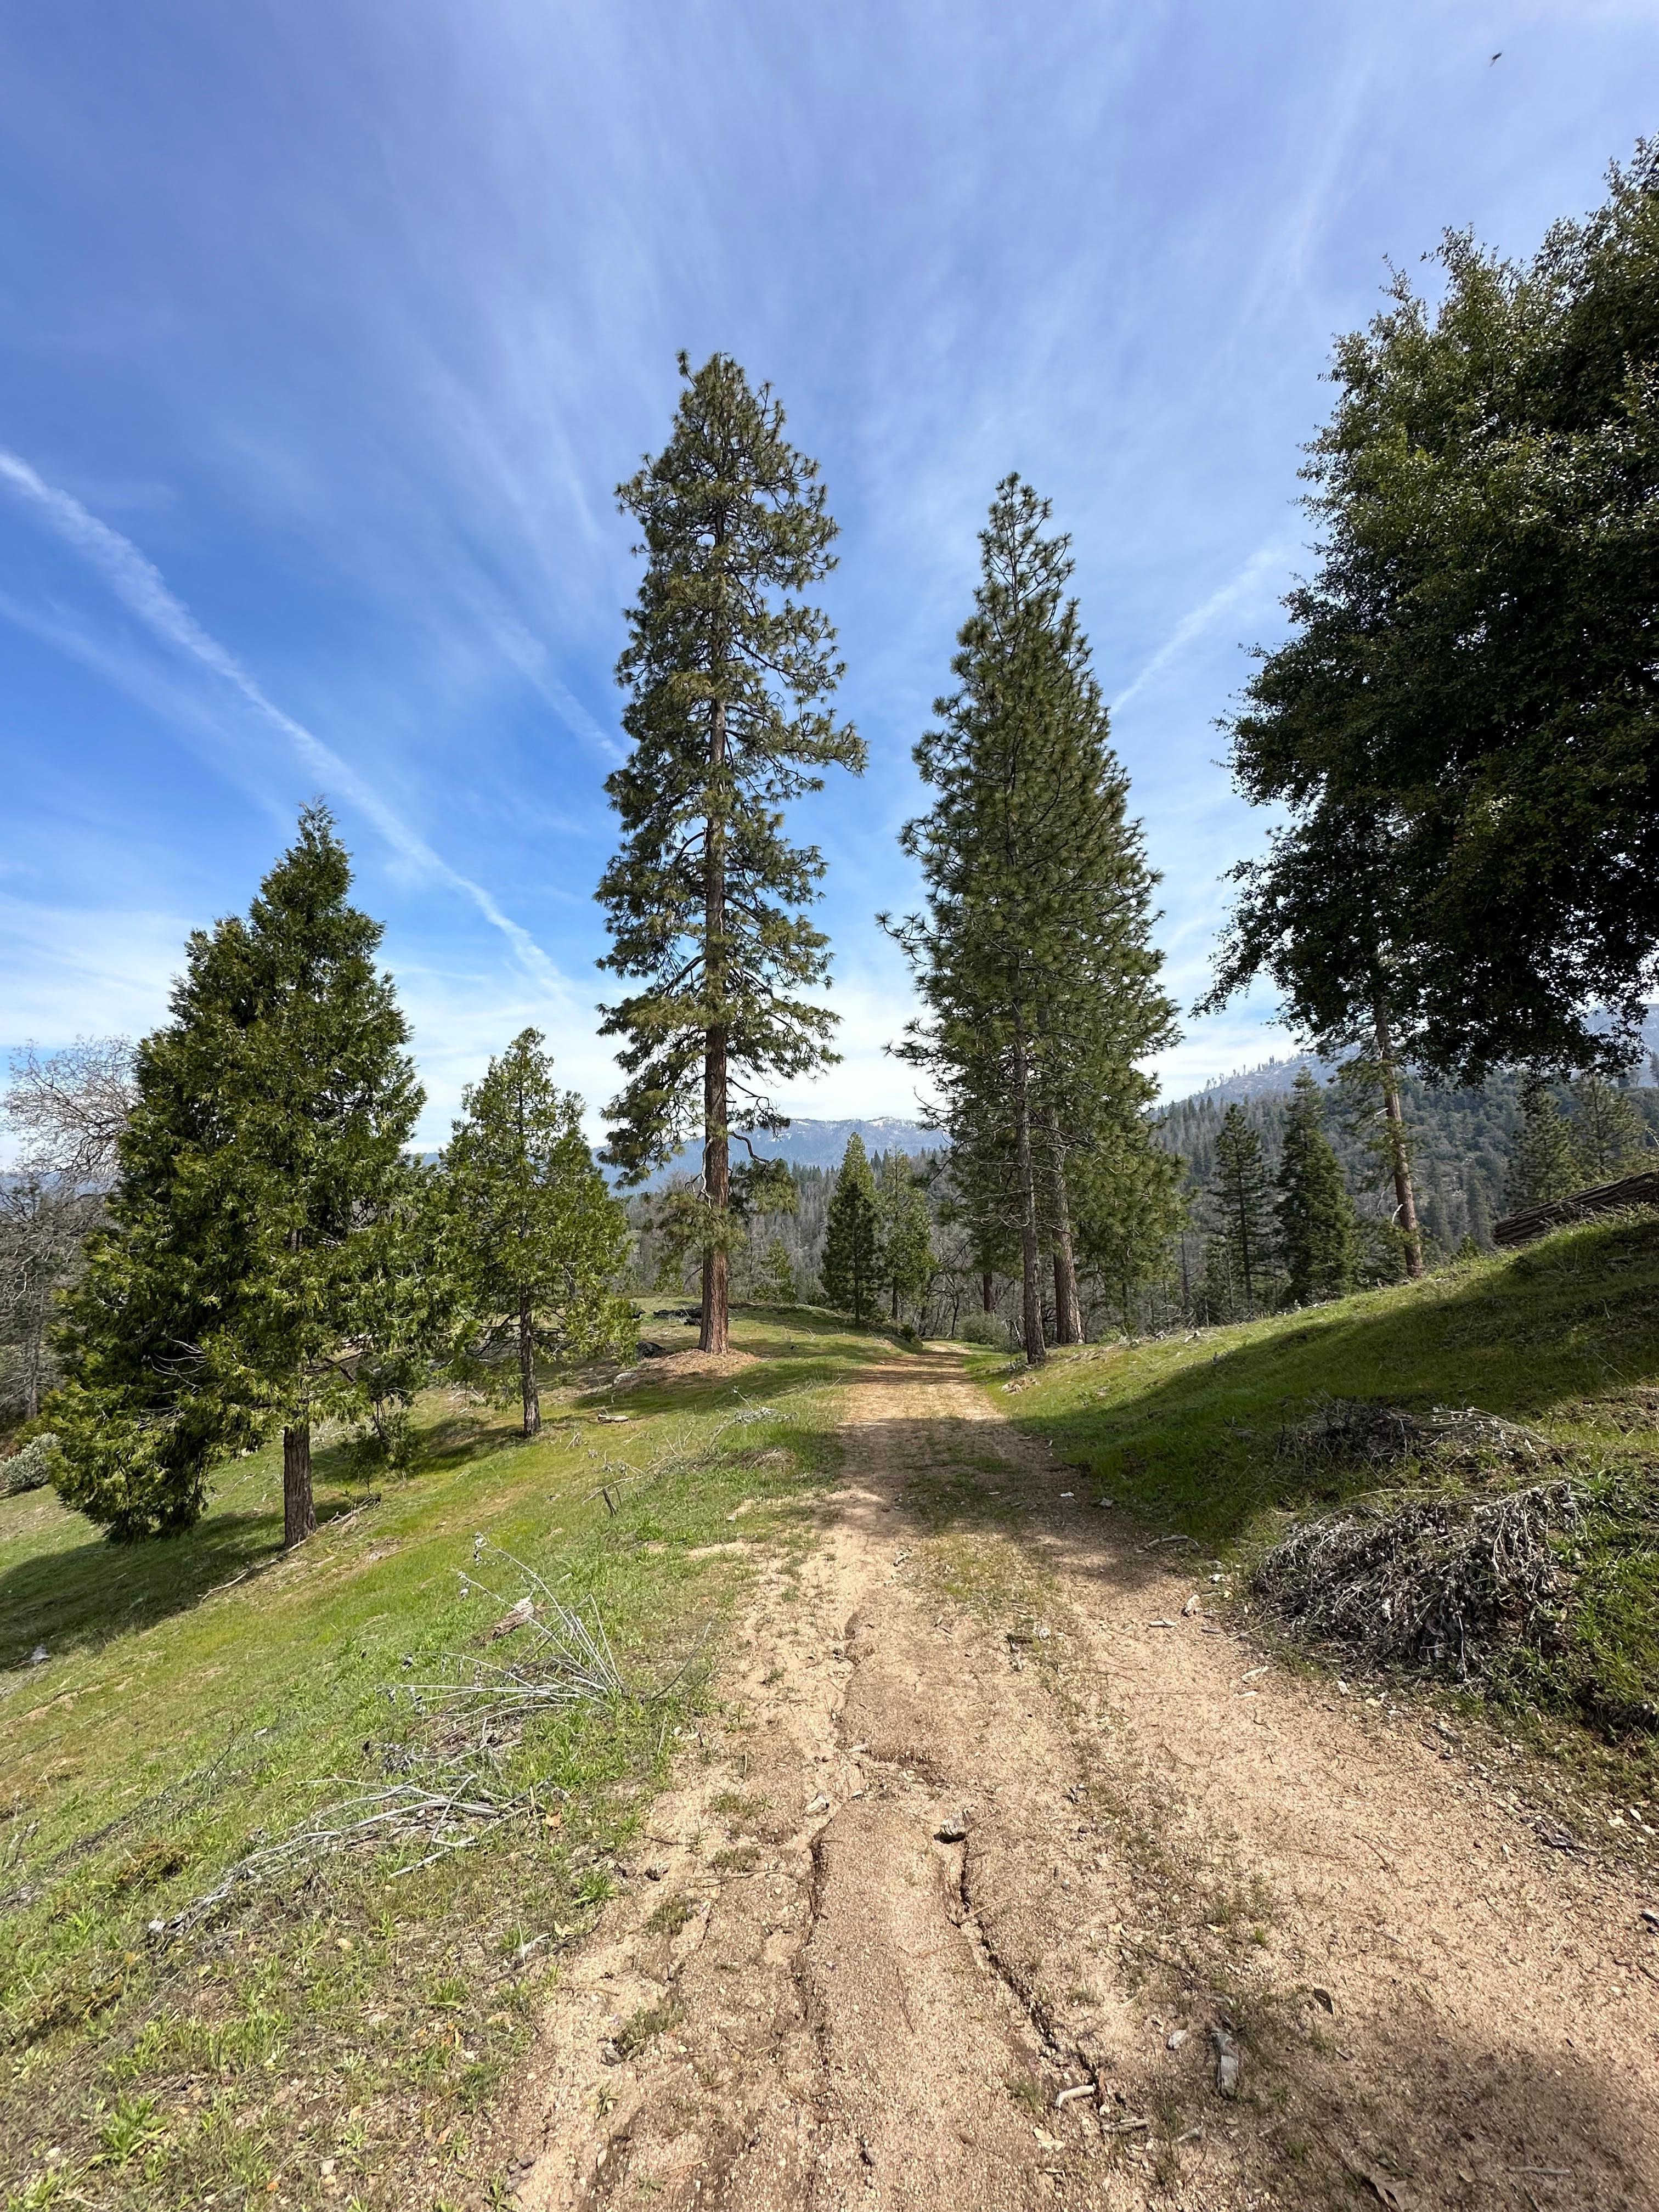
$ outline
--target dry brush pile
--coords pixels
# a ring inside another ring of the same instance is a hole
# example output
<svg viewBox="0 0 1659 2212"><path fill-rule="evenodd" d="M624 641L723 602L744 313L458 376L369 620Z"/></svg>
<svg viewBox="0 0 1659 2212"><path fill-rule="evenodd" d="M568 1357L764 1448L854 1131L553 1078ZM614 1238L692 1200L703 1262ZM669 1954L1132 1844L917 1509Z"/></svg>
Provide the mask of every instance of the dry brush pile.
<svg viewBox="0 0 1659 2212"><path fill-rule="evenodd" d="M1415 1465L1427 1479L1421 1489L1354 1504L1293 1528L1259 1560L1251 1577L1254 1592L1294 1632L1363 1666L1391 1666L1466 1680L1488 1677L1498 1656L1520 1645L1547 1656L1560 1648L1574 1587L1574 1548L1585 1532L1589 1500L1584 1480L1563 1472L1567 1455L1539 1433L1474 1409L1433 1408L1425 1413L1365 1401L1330 1401L1280 1437L1279 1454L1305 1472L1322 1463L1401 1472ZM1512 1486L1516 1475L1555 1469L1547 1479Z"/></svg>

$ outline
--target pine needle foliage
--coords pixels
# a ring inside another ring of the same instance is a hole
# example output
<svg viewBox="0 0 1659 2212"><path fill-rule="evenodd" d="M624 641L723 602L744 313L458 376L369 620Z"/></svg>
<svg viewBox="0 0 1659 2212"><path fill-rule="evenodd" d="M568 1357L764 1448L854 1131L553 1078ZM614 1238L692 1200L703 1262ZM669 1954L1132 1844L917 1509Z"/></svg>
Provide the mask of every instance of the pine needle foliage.
<svg viewBox="0 0 1659 2212"><path fill-rule="evenodd" d="M901 843L921 865L927 911L886 924L913 960L926 1010L898 1049L934 1078L953 1147L979 1164L971 1180L982 1190L1001 1168L1009 1223L1019 1239L1024 1345L1030 1362L1045 1356L1037 1255L1045 1228L1056 1256L1060 1310L1075 1310L1066 1176L1104 1152L1152 1153L1145 1111L1155 1092L1135 1064L1172 1038L1174 1009L1156 983L1160 958L1150 944L1152 886L1139 829L1127 818L1127 780L1110 746L1109 720L1074 600L1068 599L1069 540L1048 530L1051 505L1013 475L1000 483L981 542L981 574L952 665L958 688L934 703L939 722L915 746L916 765L937 795L929 812L906 825ZM1162 1164L1146 1166L1146 1186L1174 1187Z"/></svg>
<svg viewBox="0 0 1659 2212"><path fill-rule="evenodd" d="M876 1164L876 1190L878 1226L878 1263L882 1287L890 1298L891 1319L898 1322L903 1304L924 1301L937 1267L932 1238L932 1218L926 1193L905 1153L895 1150L880 1156Z"/></svg>
<svg viewBox="0 0 1659 2212"><path fill-rule="evenodd" d="M1653 1139L1647 1125L1626 1089L1593 1072L1571 1085L1577 1148L1587 1183L1592 1186L1613 1181L1652 1164Z"/></svg>
<svg viewBox="0 0 1659 2212"><path fill-rule="evenodd" d="M1290 1300L1301 1305L1346 1295L1355 1286L1359 1253L1359 1234L1356 1214L1335 1154L1323 1128L1323 1103L1318 1085L1304 1069L1297 1078L1285 1129L1275 1208Z"/></svg>
<svg viewBox="0 0 1659 2212"><path fill-rule="evenodd" d="M463 1109L444 1156L441 1187L447 1249L462 1317L454 1337L457 1370L494 1383L511 1370L522 1407L523 1434L534 1437L540 1430L538 1358L565 1358L629 1350L635 1333L633 1307L615 1291L629 1249L625 1209L610 1195L582 1131L580 1096L558 1088L542 1033L527 1027L463 1095Z"/></svg>
<svg viewBox="0 0 1659 2212"><path fill-rule="evenodd" d="M811 996L828 977L828 939L805 916L824 870L818 851L785 838L784 808L821 787L826 766L862 771L864 744L827 705L842 673L828 617L800 597L830 572L835 530L815 464L785 440L783 410L764 385L756 392L736 362L718 353L694 374L681 356L682 394L669 444L617 490L621 507L640 524L646 567L617 676L629 695L623 719L633 750L606 783L623 840L598 889L612 940L602 965L641 987L605 1009L604 1033L626 1040L617 1055L628 1082L607 1109L609 1159L637 1183L698 1132L702 1137L703 1348L726 1350L731 1137L782 1127L766 1086L805 1077L832 1061L833 1013Z"/></svg>
<svg viewBox="0 0 1659 2212"><path fill-rule="evenodd" d="M1215 1176L1210 1194L1219 1227L1219 1239L1229 1256L1230 1279L1237 1285L1246 1313L1255 1313L1264 1302L1273 1249L1272 1188L1258 1133L1237 1103L1229 1105L1217 1138Z"/></svg>
<svg viewBox="0 0 1659 2212"><path fill-rule="evenodd" d="M67 1304L60 1348L67 1377L52 1408L64 1462L59 1486L66 1502L122 1540L180 1533L201 1516L213 1461L281 1427L284 1436L285 1541L295 1544L312 1530L311 1425L323 1417L367 1419L381 1378L360 1373L365 1346L386 1346L421 1322L406 1295L407 1253L418 1214L419 1173L405 1153L423 1097L405 1048L409 1032L390 978L374 965L383 928L349 902L350 862L321 803L303 811L295 843L265 878L248 914L192 933L168 1024L142 1043L106 1226L90 1240L86 1272Z"/></svg>
<svg viewBox="0 0 1659 2212"><path fill-rule="evenodd" d="M1516 1133L1504 1195L1511 1211L1546 1204L1572 1195L1587 1186L1589 1178L1580 1154L1577 1133L1547 1082L1534 1075L1522 1087L1522 1120Z"/></svg>
<svg viewBox="0 0 1659 2212"><path fill-rule="evenodd" d="M851 1313L859 1325L873 1309L879 1285L880 1227L874 1176L861 1138L855 1130L848 1139L829 1212L821 1270L826 1297L832 1306Z"/></svg>

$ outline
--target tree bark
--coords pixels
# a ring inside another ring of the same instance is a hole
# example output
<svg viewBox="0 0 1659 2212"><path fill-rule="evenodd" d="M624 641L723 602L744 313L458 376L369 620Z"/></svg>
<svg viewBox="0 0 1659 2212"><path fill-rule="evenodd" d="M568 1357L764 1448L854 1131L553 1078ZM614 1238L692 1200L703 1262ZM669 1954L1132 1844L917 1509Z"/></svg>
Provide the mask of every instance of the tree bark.
<svg viewBox="0 0 1659 2212"><path fill-rule="evenodd" d="M303 1420L283 1429L283 1458L284 1549L294 1547L315 1531L316 1524L313 1485L310 1423Z"/></svg>
<svg viewBox="0 0 1659 2212"><path fill-rule="evenodd" d="M1057 1115L1051 1106L1046 1116L1050 1153L1055 1238L1053 1259L1055 1297L1055 1339L1060 1344L1081 1343L1083 1335L1066 1184Z"/></svg>
<svg viewBox="0 0 1659 2212"><path fill-rule="evenodd" d="M538 1435L541 1425L538 1388L536 1368L534 1323L531 1300L527 1292L521 1292L519 1321L519 1351L524 1434L527 1438Z"/></svg>
<svg viewBox="0 0 1659 2212"><path fill-rule="evenodd" d="M727 1030L718 1018L706 1033L704 1098L705 1127L704 1171L705 1197L722 1228L729 1200ZM724 822L712 812L708 821L705 921L705 981L710 1000L716 1010L723 1010L725 995L725 895ZM706 1247L703 1258L700 1348L720 1354L729 1349L729 1298L728 1256L722 1243ZM710 770L718 773L726 758L726 706L718 697L711 704ZM716 791L714 806L724 804Z"/></svg>
<svg viewBox="0 0 1659 2212"><path fill-rule="evenodd" d="M994 1276L992 1271L988 1270L981 1273L981 1287L982 1310L988 1316L994 1313Z"/></svg>
<svg viewBox="0 0 1659 2212"><path fill-rule="evenodd" d="M1407 1276L1416 1279L1424 1274L1424 1261L1406 1132L1401 1102L1398 1073L1385 1003L1380 997L1374 1008L1375 1037L1382 1084L1389 1146L1401 1226L1406 1240Z"/></svg>
<svg viewBox="0 0 1659 2212"><path fill-rule="evenodd" d="M1038 1245L1035 1184L1031 1142L1030 1061L1022 1025L1017 1026L1015 1049L1015 1100L1017 1166L1021 1226L1024 1351L1029 1364L1039 1364L1046 1358L1038 1287Z"/></svg>

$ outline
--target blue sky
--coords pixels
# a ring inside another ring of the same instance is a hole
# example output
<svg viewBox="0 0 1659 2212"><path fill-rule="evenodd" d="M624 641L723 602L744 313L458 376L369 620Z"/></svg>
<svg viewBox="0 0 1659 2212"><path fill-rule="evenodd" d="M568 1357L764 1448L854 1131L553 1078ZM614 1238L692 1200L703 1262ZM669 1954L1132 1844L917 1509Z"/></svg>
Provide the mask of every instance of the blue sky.
<svg viewBox="0 0 1659 2212"><path fill-rule="evenodd" d="M872 916L908 896L893 833L919 800L909 759L972 591L976 531L997 477L1015 467L1053 498L1163 892L1159 938L1183 1002L1203 987L1229 864L1261 836L1216 764L1223 714L1301 556L1297 449L1325 411L1330 337L1374 310L1389 259L1410 268L1448 224L1525 252L1553 216L1593 204L1606 164L1659 122L1659 12L1650 2L1136 0L1068 5L500 0L90 0L0 5L0 1046L154 1026L188 927L242 906L312 793L335 804L414 1024L434 1137L488 1054L532 1020L549 1032L564 1078L599 1103L615 1073L594 1028L602 930L591 890L612 842L601 781L619 752L613 665L636 571L612 488L667 433L678 351L730 350L783 398L796 440L820 457L843 537L828 593L848 668L842 701L871 744L870 770L805 808L799 827L824 848L846 1060L785 1103L809 1115L909 1111L912 1076L882 1051L908 1010L906 975ZM1188 1030L1160 1070L1174 1092L1286 1047L1266 999Z"/></svg>

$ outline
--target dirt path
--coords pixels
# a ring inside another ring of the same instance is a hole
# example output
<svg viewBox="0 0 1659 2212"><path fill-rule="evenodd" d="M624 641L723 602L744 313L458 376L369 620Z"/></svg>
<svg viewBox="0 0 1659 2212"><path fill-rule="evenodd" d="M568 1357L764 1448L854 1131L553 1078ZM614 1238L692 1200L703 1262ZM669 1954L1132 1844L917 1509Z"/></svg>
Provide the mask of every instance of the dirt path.
<svg viewBox="0 0 1659 2212"><path fill-rule="evenodd" d="M1261 1662L1204 1613L1207 1571L1178 1568L1020 1440L943 1352L878 1366L848 1395L846 1473L799 1578L773 1571L748 1620L727 1717L705 1728L597 1941L571 1964L522 2087L518 2201L531 2212L635 2206L822 2212L861 2208L1384 2206L1659 2207L1659 1947L1641 1905L1494 1805L1408 1717L1355 1708ZM1218 2039L1239 2058L1236 2094L1218 2090Z"/></svg>

